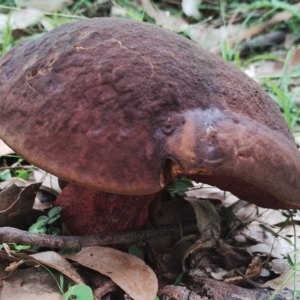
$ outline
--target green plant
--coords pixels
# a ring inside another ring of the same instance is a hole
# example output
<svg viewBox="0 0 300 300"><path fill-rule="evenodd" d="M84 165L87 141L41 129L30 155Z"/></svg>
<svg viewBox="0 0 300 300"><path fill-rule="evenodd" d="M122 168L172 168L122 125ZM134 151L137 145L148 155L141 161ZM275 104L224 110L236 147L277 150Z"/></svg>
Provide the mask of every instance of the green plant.
<svg viewBox="0 0 300 300"><path fill-rule="evenodd" d="M129 248L129 253L143 260L144 260L144 254L142 250L136 246L134 245L130 245Z"/></svg>
<svg viewBox="0 0 300 300"><path fill-rule="evenodd" d="M168 184L167 187L167 188L170 193L172 198L180 197L184 197L186 196L185 192L187 191L189 187L193 187L191 180L185 177L183 177L179 179L174 181L174 182Z"/></svg>
<svg viewBox="0 0 300 300"><path fill-rule="evenodd" d="M93 300L93 293L92 289L88 286L84 284L77 284L69 287L67 292L63 294L63 299L66 300L76 299L77 300Z"/></svg>
<svg viewBox="0 0 300 300"><path fill-rule="evenodd" d="M58 234L61 232L58 228L51 226L58 218L60 218L61 207L56 206L49 210L47 215L40 216L36 222L27 230L32 233L43 234Z"/></svg>

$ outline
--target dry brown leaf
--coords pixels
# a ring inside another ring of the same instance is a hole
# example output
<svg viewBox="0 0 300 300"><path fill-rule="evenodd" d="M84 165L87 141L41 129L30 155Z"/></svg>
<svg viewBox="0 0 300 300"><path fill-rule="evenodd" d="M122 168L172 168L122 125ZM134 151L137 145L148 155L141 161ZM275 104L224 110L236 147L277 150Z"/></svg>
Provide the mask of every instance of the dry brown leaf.
<svg viewBox="0 0 300 300"><path fill-rule="evenodd" d="M12 272L16 270L20 265L24 263L24 262L25 261L21 260L18 262L12 262L5 270L5 271L10 272Z"/></svg>
<svg viewBox="0 0 300 300"><path fill-rule="evenodd" d="M14 184L19 187L23 187L22 188L34 183L42 182L42 180L40 180L38 181L32 178L31 173L28 180L25 180L21 178L16 177L12 177L6 181L0 182L0 190L3 190L13 184Z"/></svg>
<svg viewBox="0 0 300 300"><path fill-rule="evenodd" d="M195 186L191 188L190 187L186 193L187 197L205 199L218 200L222 202L226 199L227 193L219 189L219 188L204 184L194 184Z"/></svg>
<svg viewBox="0 0 300 300"><path fill-rule="evenodd" d="M201 15L198 9L198 7L202 1L203 0L182 0L182 9L184 13L188 16L198 20L201 18Z"/></svg>
<svg viewBox="0 0 300 300"><path fill-rule="evenodd" d="M270 233L260 227L260 222L255 221L246 226L248 227L243 229L239 232L251 240L259 243L249 247L246 249L251 252L261 253L265 255L271 254L272 257L281 258L289 252L294 249L293 245L287 242L284 238L280 237L275 237ZM279 232L280 227L274 227L268 226L275 232ZM293 237L291 238L285 237L293 243ZM299 245L300 239L297 237L297 245Z"/></svg>
<svg viewBox="0 0 300 300"><path fill-rule="evenodd" d="M40 263L47 266L52 268L55 269L61 273L62 273L71 279L78 284L80 283L84 283L83 279L80 276L70 263L63 257L57 253L53 251L49 251L45 252L42 252L31 255L30 256Z"/></svg>
<svg viewBox="0 0 300 300"><path fill-rule="evenodd" d="M226 192L216 187L207 184L197 183L193 182L194 186L195 187L189 188L187 192L186 190L186 195L189 197L193 197L202 199L206 199L217 200L221 202L222 202L223 206L227 207L239 201L239 198L238 198L230 193L231 192Z"/></svg>
<svg viewBox="0 0 300 300"><path fill-rule="evenodd" d="M1 156L14 153L14 151L9 147L0 139L0 156Z"/></svg>
<svg viewBox="0 0 300 300"><path fill-rule="evenodd" d="M286 63L287 56L286 53L280 57L278 57L278 61L272 60L267 60L254 63L250 64L245 71L246 74L253 78L257 77L261 77L291 75L295 70L298 74L300 63L300 47L294 49L290 58ZM284 68L285 63L287 68Z"/></svg>
<svg viewBox="0 0 300 300"><path fill-rule="evenodd" d="M1 217L1 213L6 212L9 207L14 204L20 193L22 189L16 185L14 184L13 184L9 186L0 193L0 215ZM3 226L1 222L0 220L0 225Z"/></svg>
<svg viewBox="0 0 300 300"><path fill-rule="evenodd" d="M47 12L51 12L55 10L60 10L67 6L69 4L73 2L69 0L53 0L49 1L33 0L22 0L22 6L25 7L33 7L42 11Z"/></svg>
<svg viewBox="0 0 300 300"><path fill-rule="evenodd" d="M281 211L272 209L269 209L258 207L258 212L259 216L257 219L257 220L269 225L276 225L282 223L286 221L287 217L282 214Z"/></svg>
<svg viewBox="0 0 300 300"><path fill-rule="evenodd" d="M295 225L291 224L287 224L283 229L282 231L282 235L283 233L284 235L289 237L294 236L294 233L298 238L300 235L300 225L294 224Z"/></svg>
<svg viewBox="0 0 300 300"><path fill-rule="evenodd" d="M269 264L271 268L270 268L274 273L279 274L283 274L285 271L290 270L291 267L287 259L273 259Z"/></svg>
<svg viewBox="0 0 300 300"><path fill-rule="evenodd" d="M231 207L232 211L236 216L239 219L244 223L248 223L250 221L254 220L258 215L258 207L254 204L244 201L240 200L232 205Z"/></svg>
<svg viewBox="0 0 300 300"><path fill-rule="evenodd" d="M41 182L29 185L22 190L14 184L10 186L4 190L0 193L0 226L11 226L19 228L23 226L26 222L31 217L33 204L35 199L35 195L41 184Z"/></svg>
<svg viewBox="0 0 300 300"><path fill-rule="evenodd" d="M155 298L158 288L158 284L156 276L152 269L145 264L142 260L132 255L111 248L95 246L96 247L88 247L84 248L78 253L74 255L65 255L64 257L72 260L84 266L94 270L109 277L120 287L135 300L151 300Z"/></svg>
<svg viewBox="0 0 300 300"><path fill-rule="evenodd" d="M204 47L209 49L217 46L229 39L246 30L246 28L242 27L241 24L230 24L226 26L222 26L218 28L215 28L211 25L207 23L201 23L203 24L189 26L184 32L194 41Z"/></svg>
<svg viewBox="0 0 300 300"><path fill-rule="evenodd" d="M216 241L211 239L207 240L199 239L199 240L195 242L192 246L188 248L184 254L182 259L182 263L183 271L187 272L190 270L191 266L190 267L190 262L187 261L189 256L195 252L200 251L206 251L208 248L209 250L214 248L217 246L217 242Z"/></svg>
<svg viewBox="0 0 300 300"><path fill-rule="evenodd" d="M35 291L28 291L24 288L23 283L23 279L18 277L15 277L8 280L4 280L3 282L3 286L0 290L0 300L14 300L18 299L27 300L61 300L64 298L58 294L53 292L37 293L33 292Z"/></svg>
<svg viewBox="0 0 300 300"><path fill-rule="evenodd" d="M268 281L263 285L266 287L273 288L271 289L277 290L287 288L291 290L294 290L295 286L295 275L296 277L296 287L299 287L300 285L300 272L298 271L297 273L290 269L288 270L287 270L282 274L278 277L269 281Z"/></svg>
<svg viewBox="0 0 300 300"><path fill-rule="evenodd" d="M168 11L165 11L157 9L150 0L142 0L141 3L142 7L147 14L152 18L155 20L156 25L161 26L175 32L178 32L188 28L188 23L181 18L172 16Z"/></svg>
<svg viewBox="0 0 300 300"><path fill-rule="evenodd" d="M58 194L59 193L61 192L61 189L58 182L58 177L55 176L40 169L35 169L33 172L33 177L37 182L43 181L42 186L42 188L45 188L45 190L50 192L51 190Z"/></svg>
<svg viewBox="0 0 300 300"><path fill-rule="evenodd" d="M194 209L197 221L197 226L202 238L205 239L207 238L216 239L219 237L220 233L220 217L215 208L213 204L208 200L200 200L196 198L189 197L185 197L185 201L186 200L191 204Z"/></svg>
<svg viewBox="0 0 300 300"><path fill-rule="evenodd" d="M0 32L4 32L6 27L7 27L8 22L11 29L25 29L31 25L36 24L43 17L43 13L40 11L34 8L26 8L28 9L23 9L12 11L9 15L1 14L0 15Z"/></svg>
<svg viewBox="0 0 300 300"><path fill-rule="evenodd" d="M52 207L53 205L52 201L41 202L40 198L41 199L43 195L43 191L50 194L51 195L55 198L61 191L58 180L58 177L55 176L40 169L35 169L31 174L35 181L43 181L42 186L41 184L40 190L37 194L33 208L37 210L44 210Z"/></svg>

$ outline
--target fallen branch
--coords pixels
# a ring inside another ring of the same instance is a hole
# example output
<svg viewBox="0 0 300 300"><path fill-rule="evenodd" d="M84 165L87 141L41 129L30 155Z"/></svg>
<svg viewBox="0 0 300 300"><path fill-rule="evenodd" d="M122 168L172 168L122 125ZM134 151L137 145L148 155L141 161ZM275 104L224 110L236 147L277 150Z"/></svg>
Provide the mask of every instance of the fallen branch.
<svg viewBox="0 0 300 300"><path fill-rule="evenodd" d="M156 236L179 235L196 230L197 226L195 221L184 223L180 226L179 224L153 227L150 229L145 229L137 231L133 231L118 233L100 233L99 235L81 236L57 236L31 233L10 227L0 227L0 243L13 243L43 247L60 249L65 248L79 248L91 246L98 246L118 244L128 244L149 239Z"/></svg>

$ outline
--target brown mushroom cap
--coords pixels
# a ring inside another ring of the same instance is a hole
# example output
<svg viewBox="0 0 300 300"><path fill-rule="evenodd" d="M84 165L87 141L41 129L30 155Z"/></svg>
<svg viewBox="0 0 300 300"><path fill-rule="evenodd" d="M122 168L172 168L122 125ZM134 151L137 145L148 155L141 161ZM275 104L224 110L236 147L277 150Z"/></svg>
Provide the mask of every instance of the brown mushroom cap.
<svg viewBox="0 0 300 300"><path fill-rule="evenodd" d="M96 18L67 24L56 28L37 40L20 43L0 59L0 135L7 144L29 161L63 179L88 187L112 193L134 195L150 194L160 190L168 181L183 175L224 188L247 200L269 207L300 207L298 192L300 188L300 156L285 122L273 101L256 83L235 67L184 38L153 25L121 19L105 18Z"/></svg>

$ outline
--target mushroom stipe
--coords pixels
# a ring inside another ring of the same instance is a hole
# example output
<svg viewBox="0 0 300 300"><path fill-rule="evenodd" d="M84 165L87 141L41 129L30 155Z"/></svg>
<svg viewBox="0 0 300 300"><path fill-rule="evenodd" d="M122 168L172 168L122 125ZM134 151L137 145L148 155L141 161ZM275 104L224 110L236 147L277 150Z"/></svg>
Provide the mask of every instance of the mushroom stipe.
<svg viewBox="0 0 300 300"><path fill-rule="evenodd" d="M58 202L63 208L62 215L69 232L83 235L107 231L121 231L142 228L147 219L149 204L158 192L169 182L184 175L196 181L210 184L231 192L242 199L270 208L300 208L300 154L285 122L274 102L257 84L237 68L185 38L153 25L115 18L95 18L62 25L36 40L23 42L14 47L0 59L0 137L16 152L35 165L71 183L59 197Z"/></svg>

